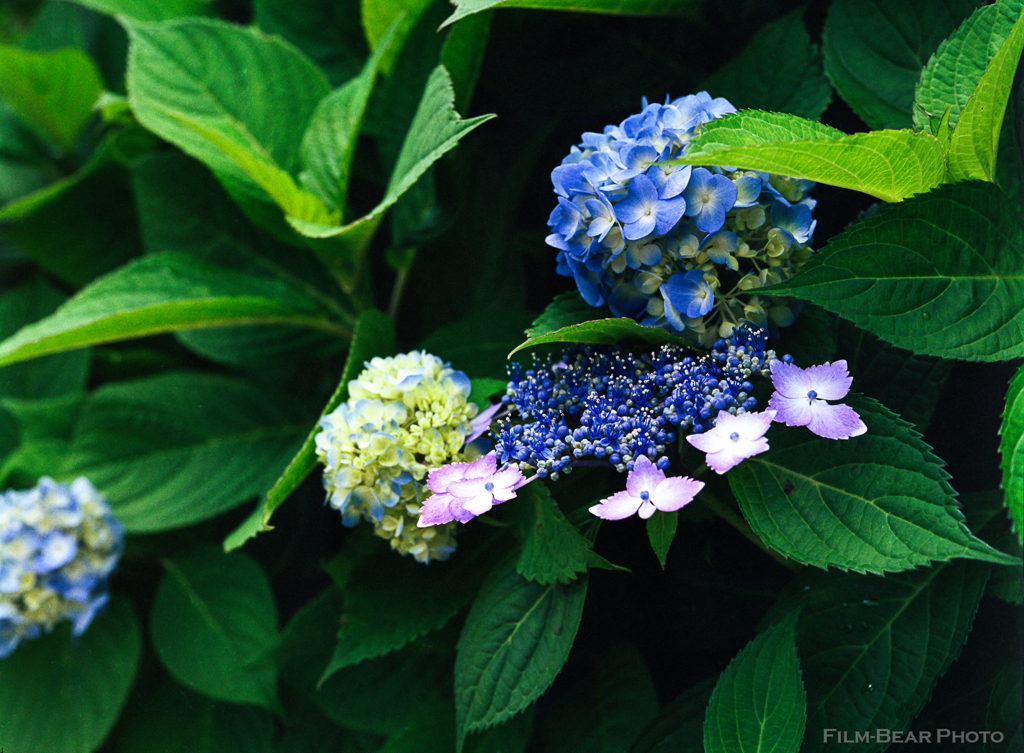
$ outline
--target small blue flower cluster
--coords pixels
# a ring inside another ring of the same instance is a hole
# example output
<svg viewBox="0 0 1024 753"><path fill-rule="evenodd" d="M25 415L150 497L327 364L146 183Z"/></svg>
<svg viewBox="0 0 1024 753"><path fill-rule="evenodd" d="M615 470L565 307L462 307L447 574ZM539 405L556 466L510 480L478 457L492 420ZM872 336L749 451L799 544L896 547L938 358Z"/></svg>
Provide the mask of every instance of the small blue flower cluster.
<svg viewBox="0 0 1024 753"><path fill-rule="evenodd" d="M0 496L0 658L9 655L22 640L38 637L44 629L49 633L57 622L67 619L73 621L73 635L81 635L96 615L108 602L107 581L123 551L124 527L112 514L106 501L86 478L79 478L68 486L43 477L35 488L24 491L8 491Z"/></svg>
<svg viewBox="0 0 1024 753"><path fill-rule="evenodd" d="M549 217L547 243L558 249L558 273L573 277L582 296L592 306L608 305L615 316L630 317L645 325L673 328L708 347L744 322L760 327L786 326L795 316L785 300L759 298L756 289L785 279L808 260L815 223L810 216L815 202L806 196L813 182L760 172L663 164L683 155L689 143L705 123L736 110L729 102L702 92L662 104L643 103L643 111L600 133L586 133L551 176L559 202Z"/></svg>
<svg viewBox="0 0 1024 753"><path fill-rule="evenodd" d="M740 326L728 340L718 340L709 354L700 357L681 345L665 345L655 351L636 355L622 345L578 345L566 350L559 361L534 359L534 368L525 371L519 363L509 365L510 382L504 400L513 410L512 417L499 422L495 446L500 462L536 467L538 476L557 479L559 473L571 471L573 461L606 461L621 472L632 470L635 460L643 454L664 471L670 462L666 452L681 431L702 432L711 428L720 409L739 414L755 409L751 380L756 375L767 377L775 352L765 349L765 332Z"/></svg>

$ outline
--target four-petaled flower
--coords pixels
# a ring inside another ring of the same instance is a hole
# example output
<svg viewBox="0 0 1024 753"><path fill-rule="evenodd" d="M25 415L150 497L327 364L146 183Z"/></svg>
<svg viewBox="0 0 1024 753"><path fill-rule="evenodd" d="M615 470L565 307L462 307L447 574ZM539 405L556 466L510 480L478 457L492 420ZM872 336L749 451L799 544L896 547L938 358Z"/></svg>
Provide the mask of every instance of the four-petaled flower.
<svg viewBox="0 0 1024 753"><path fill-rule="evenodd" d="M868 429L855 410L843 404L832 405L825 401L843 399L848 393L853 379L848 373L846 360L832 362L803 369L793 364L777 361L771 363L771 374L775 391L769 401L769 405L777 414L775 419L789 426L805 426L816 435L832 439L846 439L864 434Z"/></svg>
<svg viewBox="0 0 1024 753"><path fill-rule="evenodd" d="M720 411L713 428L702 433L687 435L686 440L693 446L706 453L706 462L709 468L722 475L745 459L769 450L768 440L764 436L777 412L770 409L763 412L750 412L738 414L731 414L726 411Z"/></svg>
<svg viewBox="0 0 1024 753"><path fill-rule="evenodd" d="M704 271L699 268L684 273L680 272L673 275L660 287L665 301L665 315L670 324L678 330L683 331L686 327L680 316L685 316L692 319L702 316L710 311L714 302L714 293L705 278Z"/></svg>
<svg viewBox="0 0 1024 753"><path fill-rule="evenodd" d="M615 205L615 216L623 225L623 237L627 240L636 240L653 233L661 235L672 229L683 215L687 202L681 197L660 199L658 190L649 178L641 174L629 181L628 196Z"/></svg>
<svg viewBox="0 0 1024 753"><path fill-rule="evenodd" d="M733 181L723 175L715 174L704 168L696 168L692 172L688 185L682 195L686 203L685 215L693 218L694 224L704 233L714 233L721 229L725 220L726 212L733 207L737 198L737 188Z"/></svg>
<svg viewBox="0 0 1024 753"><path fill-rule="evenodd" d="M426 499L420 511L418 528L442 524L455 520L464 523L476 516L488 511L495 505L516 497L515 490L528 482L514 464L497 471L496 453L492 451L471 463L455 462L429 471L427 483L433 495Z"/></svg>
<svg viewBox="0 0 1024 753"><path fill-rule="evenodd" d="M678 510L690 502L706 484L688 477L669 477L645 456L641 455L636 460L627 478L626 489L604 499L598 504L588 509L593 515L606 520L620 520L637 513L644 519L650 518L656 510L670 512Z"/></svg>

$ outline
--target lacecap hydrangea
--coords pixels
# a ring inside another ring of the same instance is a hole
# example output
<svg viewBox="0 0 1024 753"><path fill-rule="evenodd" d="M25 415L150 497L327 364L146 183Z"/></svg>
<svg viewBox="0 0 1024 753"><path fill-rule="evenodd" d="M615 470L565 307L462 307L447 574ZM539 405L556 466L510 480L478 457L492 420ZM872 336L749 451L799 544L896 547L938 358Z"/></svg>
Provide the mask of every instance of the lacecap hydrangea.
<svg viewBox="0 0 1024 753"><path fill-rule="evenodd" d="M766 348L765 332L744 327L736 328L728 339L719 340L705 356L679 345L666 345L647 353L637 353L625 345L573 345L556 358L534 359L533 368L525 369L518 363L510 363L508 391L503 399L511 414L495 430L497 459L502 463L516 463L521 468L535 468L537 476L556 479L579 463L608 463L620 472L633 471L635 462L643 455L661 471L670 466L670 454L680 434L706 432L713 427L720 410L736 416L756 409L753 380L770 377L770 365L777 360L792 361L788 355L779 360L774 351Z"/></svg>
<svg viewBox="0 0 1024 753"><path fill-rule="evenodd" d="M807 194L814 183L759 171L663 164L684 155L689 144L707 122L737 110L726 100L701 92L661 104L644 102L642 111L599 133L587 132L551 176L559 202L550 215L548 244L558 249L558 273L573 277L584 300L595 308L607 304L615 316L632 318L645 325L661 326L681 332L707 347L742 323L768 328L791 324L795 314L787 300L758 296L758 289L788 278L809 259L815 222L810 215L815 203Z"/></svg>
<svg viewBox="0 0 1024 753"><path fill-rule="evenodd" d="M113 515L104 497L83 477L67 485L43 477L35 488L24 491L12 490L0 495L0 658L10 655L22 640L36 638L44 631L49 632L61 621L71 620L73 635L81 635L108 601L108 579L123 551L124 528Z"/></svg>
<svg viewBox="0 0 1024 753"><path fill-rule="evenodd" d="M469 377L427 352L416 351L391 357L371 359L356 379L348 383L349 400L320 420L321 430L316 437L316 452L325 469L323 478L329 504L341 512L344 525L352 526L364 519L372 523L376 534L390 542L393 548L422 562L447 558L455 547L454 524L417 528L417 520L424 497L430 494L425 482L429 469L465 459L465 445L479 408L468 400L471 387Z"/></svg>

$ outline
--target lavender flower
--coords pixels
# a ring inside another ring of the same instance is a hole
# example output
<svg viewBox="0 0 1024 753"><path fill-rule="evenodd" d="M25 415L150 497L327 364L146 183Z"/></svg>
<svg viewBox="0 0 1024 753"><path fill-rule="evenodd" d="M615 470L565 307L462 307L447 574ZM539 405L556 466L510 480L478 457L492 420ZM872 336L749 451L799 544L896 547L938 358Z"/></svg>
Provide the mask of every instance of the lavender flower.
<svg viewBox="0 0 1024 753"><path fill-rule="evenodd" d="M639 456L627 478L626 489L607 498L589 509L592 514L606 520L618 520L626 518L636 513L643 519L649 519L657 509L666 512L676 511L692 501L696 494L704 487L705 483L688 477L667 477L663 470L659 469L646 456Z"/></svg>
<svg viewBox="0 0 1024 753"><path fill-rule="evenodd" d="M770 368L775 391L769 401L769 406L776 411L776 420L791 426L805 426L816 435L832 439L846 439L864 434L868 429L855 410L843 404L833 405L826 401L843 399L848 393L852 382L845 359L832 363L826 363L803 369L791 363L773 362Z"/></svg>
<svg viewBox="0 0 1024 753"><path fill-rule="evenodd" d="M497 471L496 453L492 451L470 463L456 462L428 471L428 486L433 493L422 505L417 525L421 528L448 523L454 520L464 523L476 516L487 512L496 504L500 504L517 496L515 490L528 482L514 464Z"/></svg>
<svg viewBox="0 0 1024 753"><path fill-rule="evenodd" d="M763 412L733 415L725 411L720 411L712 429L703 433L687 435L686 440L693 446L706 453L706 462L709 468L722 475L745 459L769 450L768 440L764 436L777 412L770 409Z"/></svg>

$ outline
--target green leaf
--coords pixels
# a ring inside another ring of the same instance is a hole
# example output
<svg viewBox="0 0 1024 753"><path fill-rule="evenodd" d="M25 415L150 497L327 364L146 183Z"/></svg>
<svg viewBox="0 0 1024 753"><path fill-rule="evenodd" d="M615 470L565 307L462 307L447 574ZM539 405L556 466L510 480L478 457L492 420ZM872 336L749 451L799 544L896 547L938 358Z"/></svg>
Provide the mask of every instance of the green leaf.
<svg viewBox="0 0 1024 753"><path fill-rule="evenodd" d="M116 135L104 140L87 164L73 174L14 200L0 208L0 233L51 275L76 287L86 284L98 276L113 270L140 252L132 195L123 169L113 163L116 155L131 137L125 133L123 137Z"/></svg>
<svg viewBox="0 0 1024 753"><path fill-rule="evenodd" d="M84 390L89 369L90 353L86 349L73 353L59 354L35 360L29 363L13 364L0 369L0 395L7 397L30 398L44 398ZM35 275L17 287L3 292L0 298L0 338L5 339L22 327L51 313L65 300L65 296L52 286L40 275Z"/></svg>
<svg viewBox="0 0 1024 753"><path fill-rule="evenodd" d="M887 3L882 0L841 0L830 5L823 33L823 48L826 72L839 92L857 114L873 129L910 127L914 89L922 68L945 37L972 12L975 4L969 0L913 0L896 4Z"/></svg>
<svg viewBox="0 0 1024 753"><path fill-rule="evenodd" d="M115 513L129 531L153 531L189 525L214 516L258 495L271 485L301 441L309 421L286 395L276 395L234 378L196 373L173 373L132 381L106 384L90 396L81 414L63 471L65 476L85 475L106 494Z"/></svg>
<svg viewBox="0 0 1024 753"><path fill-rule="evenodd" d="M456 9L452 16L445 20L443 26L447 26L469 15L495 7L512 8L528 8L614 14L619 15L660 16L677 17L685 19L694 19L699 15L700 3L695 0L590 0L585 4L581 4L576 0L454 0Z"/></svg>
<svg viewBox="0 0 1024 753"><path fill-rule="evenodd" d="M301 447L249 517L224 540L225 549L230 550L240 547L249 539L264 531L270 530L269 521L273 513L303 481L316 465L315 437L321 430L318 422L308 433ZM382 313L374 309L369 309L362 314L354 330L348 357L337 387L321 414L326 415L334 411L348 397L348 382L355 378L363 368L364 362L375 356L392 354L395 338L394 329L389 319Z"/></svg>
<svg viewBox="0 0 1024 753"><path fill-rule="evenodd" d="M1024 299L1024 227L1019 214L996 186L982 182L945 186L892 207L844 232L790 280L765 290L768 294L783 293L815 302L889 342L921 354L970 360L1002 360L1024 355L1024 310L1017 303Z"/></svg>
<svg viewBox="0 0 1024 753"><path fill-rule="evenodd" d="M116 16L124 16L136 21L164 21L187 16L200 16L209 15L212 9L209 0L68 0L98 12Z"/></svg>
<svg viewBox="0 0 1024 753"><path fill-rule="evenodd" d="M797 631L801 670L808 700L807 736L801 749L804 753L836 751L837 737L825 741L825 729L859 731L882 729L905 730L930 696L937 680L944 674L963 646L984 590L989 567L975 562L955 561L916 571L881 577L807 571L796 580L776 608L788 612L795 605L804 604ZM853 753L867 753L880 748L863 741L842 748Z"/></svg>
<svg viewBox="0 0 1024 753"><path fill-rule="evenodd" d="M690 341L663 328L642 326L632 319L623 317L591 320L567 326L536 336L532 336L508 353L509 358L520 350L538 345L557 342L576 343L612 344L626 341L631 341L652 346L667 344L692 345ZM551 325L555 318L544 315L534 323L534 330L539 330Z"/></svg>
<svg viewBox="0 0 1024 753"><path fill-rule="evenodd" d="M1024 544L1024 366L1021 366L1011 380L1007 394L1006 405L1002 416L1000 453L1002 457L1002 487L1006 494L1007 504L1014 529L1020 541Z"/></svg>
<svg viewBox="0 0 1024 753"><path fill-rule="evenodd" d="M800 749L807 721L807 706L796 648L795 626L799 613L795 612L785 620L769 628L753 640L732 660L719 679L708 706L704 732L706 753L744 753L751 751L770 753L795 753Z"/></svg>
<svg viewBox="0 0 1024 753"><path fill-rule="evenodd" d="M451 362L455 368L463 371L474 381L480 377L507 381L507 355L510 349L521 340L523 331L533 318L531 314L521 309L485 309L473 313L461 320L437 329L420 342L418 347Z"/></svg>
<svg viewBox="0 0 1024 753"><path fill-rule="evenodd" d="M965 557L1014 565L1016 559L995 550L969 532L941 464L917 433L884 407L866 399L846 401L856 409L869 429L865 435L841 442L815 436L804 427L775 427L770 438L771 450L741 463L727 475L745 518L767 545L800 563L872 572L906 570L932 561Z"/></svg>
<svg viewBox="0 0 1024 753"><path fill-rule="evenodd" d="M937 133L940 120L948 110L948 124L951 129L956 127L963 109L973 94L995 53L1004 43L1021 11L1021 0L1002 0L994 4L980 7L952 34L939 47L921 72L916 88L913 116L916 129Z"/></svg>
<svg viewBox="0 0 1024 753"><path fill-rule="evenodd" d="M816 361L832 360L834 353L850 354L849 367L859 391L872 397L915 426L922 434L929 421L953 365L952 361L917 355L890 345L846 322L841 322L838 328L840 337L837 350Z"/></svg>
<svg viewBox="0 0 1024 753"><path fill-rule="evenodd" d="M102 343L185 329L231 325L270 324L297 324L345 336L348 329L318 313L318 304L308 299L304 293L281 281L249 275L203 262L188 254L164 253L139 259L95 281L69 300L50 316L24 328L0 344L0 365Z"/></svg>
<svg viewBox="0 0 1024 753"><path fill-rule="evenodd" d="M610 753L614 751L626 751L641 729L657 716L659 708L656 691L641 654L633 644L627 643L615 645L598 656L591 671L579 678L561 693L543 713L539 738L544 746L535 748L555 753L563 751L578 751L582 753Z"/></svg>
<svg viewBox="0 0 1024 753"><path fill-rule="evenodd" d="M647 520L646 527L649 540L663 570L665 569L668 554L675 536L678 524L678 513L664 513L654 515Z"/></svg>
<svg viewBox="0 0 1024 753"><path fill-rule="evenodd" d="M555 296L551 302L540 316L534 320L530 327L526 331L526 335L531 338L551 333L565 327L589 321L593 321L600 313L596 308L589 305L580 295L577 291L569 291Z"/></svg>
<svg viewBox="0 0 1024 753"><path fill-rule="evenodd" d="M392 550L386 550L364 562L353 575L345 589L345 603L335 651L320 680L321 684L340 669L399 649L426 634L443 626L471 600L482 578L477 575L481 565L475 559L462 557L428 568L408 557L398 557Z"/></svg>
<svg viewBox="0 0 1024 753"><path fill-rule="evenodd" d="M289 214L309 221L330 222L334 216L317 198L296 186L292 177L299 165L299 144L317 104L329 93L329 84L313 63L288 44L258 31L211 20L189 19L156 23L126 23L132 45L127 74L128 100L137 119L147 128L208 165L234 194L262 203L272 198Z"/></svg>
<svg viewBox="0 0 1024 753"><path fill-rule="evenodd" d="M553 583L568 583L577 578L578 574L587 570L591 543L580 534L579 530L565 518L552 496L548 487L534 483L525 488L520 495L523 499L521 506L529 505L533 516L516 565L516 572L524 578L545 585Z"/></svg>
<svg viewBox="0 0 1024 753"><path fill-rule="evenodd" d="M440 60L452 76L453 88L456 95L455 106L458 111L468 111L474 88L480 72L488 40L492 14L484 13L460 24L451 29L446 37Z"/></svg>
<svg viewBox="0 0 1024 753"><path fill-rule="evenodd" d="M307 189L319 196L329 208L344 212L352 160L366 107L385 53L391 46L393 36L382 40L357 76L325 97L314 111L302 141L300 182Z"/></svg>
<svg viewBox="0 0 1024 753"><path fill-rule="evenodd" d="M240 553L225 554L212 547L203 546L172 560L164 560L166 572L156 591L150 617L150 629L154 648L162 663L174 678L191 689L218 700L258 705L273 709L276 705L276 669L267 656L277 640L277 613L269 583L262 569L255 561Z"/></svg>
<svg viewBox="0 0 1024 753"><path fill-rule="evenodd" d="M191 693L174 681L166 680L153 691L144 696L139 692L125 711L124 718L117 734L117 753L220 753L237 750L253 753L273 753L279 749L275 745L275 720L270 713L256 707L222 703Z"/></svg>
<svg viewBox="0 0 1024 753"><path fill-rule="evenodd" d="M141 638L139 625L128 601L116 596L107 611L97 617L81 637L72 639L69 623L62 623L53 633L22 643L14 653L0 661L0 740L10 753L25 751L46 751L56 753L90 753L99 747L116 721L134 680L141 653Z"/></svg>
<svg viewBox="0 0 1024 753"><path fill-rule="evenodd" d="M587 576L583 575L568 586L554 584L544 585L525 579L516 572L513 560L509 558L500 563L489 575L472 606L459 640L455 669L455 687L459 751L467 734L507 720L526 708L545 691L566 661L578 628L587 589Z"/></svg>
<svg viewBox="0 0 1024 753"><path fill-rule="evenodd" d="M491 405L489 398L493 396L504 395L507 389L508 381L485 377L472 379L472 387L468 400L475 404L483 410Z"/></svg>
<svg viewBox="0 0 1024 753"><path fill-rule="evenodd" d="M387 75L391 73L399 51L420 17L424 15L432 3L432 0L361 0L361 17L364 33L371 49L376 53L383 53L381 60L381 70ZM391 33L393 45L389 50L384 40Z"/></svg>
<svg viewBox="0 0 1024 753"><path fill-rule="evenodd" d="M434 162L455 146L462 137L493 116L489 115L463 120L454 109L454 93L449 75L443 66L437 66L430 76L381 202L370 212L354 222L342 226L304 221L300 218L290 218L291 225L308 238L335 239L336 253L361 254L385 211L398 200Z"/></svg>
<svg viewBox="0 0 1024 753"><path fill-rule="evenodd" d="M0 44L0 95L23 120L44 138L58 145L67 153L72 150L82 129L93 116L93 108L103 88L98 71L90 58L79 49L69 48L48 52L34 52Z"/></svg>
<svg viewBox="0 0 1024 753"><path fill-rule="evenodd" d="M280 36L296 46L319 66L333 85L338 85L358 74L369 52L360 21L360 3L356 0L309 0L297 4L289 0L254 0L254 20L258 27L267 33Z"/></svg>
<svg viewBox="0 0 1024 753"><path fill-rule="evenodd" d="M726 115L707 124L686 150L685 156L669 163L726 166L765 171L818 182L863 192L887 202L897 202L940 185L945 176L945 150L942 142L930 135L903 130L887 130L847 135L828 127L790 115L750 111Z"/></svg>
<svg viewBox="0 0 1024 753"><path fill-rule="evenodd" d="M0 404L4 409L0 414L3 418L14 417L16 445L0 466L0 488L26 488L34 485L41 476L47 475L54 476L67 458L69 446L85 400L84 393L69 393L56 397L27 400L4 398ZM11 426L4 426L5 433L11 430Z"/></svg>
<svg viewBox="0 0 1024 753"><path fill-rule="evenodd" d="M703 737L703 728L707 707L717 682L717 676L705 680L690 688L665 706L660 713L629 749L629 753L705 753Z"/></svg>
<svg viewBox="0 0 1024 753"><path fill-rule="evenodd" d="M813 44L802 20L805 9L801 8L793 11L759 29L752 40L740 53L712 75L701 87L717 97L724 97L740 109L754 109L788 113L815 120L820 118L832 98L832 89L822 67L822 59L817 47ZM762 65L765 59L772 59L773 65Z"/></svg>
<svg viewBox="0 0 1024 753"><path fill-rule="evenodd" d="M993 58L963 110L951 137L949 151L949 174L955 180L979 179L993 181L995 177L1002 124L1012 89L1013 82L1024 48L1024 12L1013 26L1008 37Z"/></svg>

